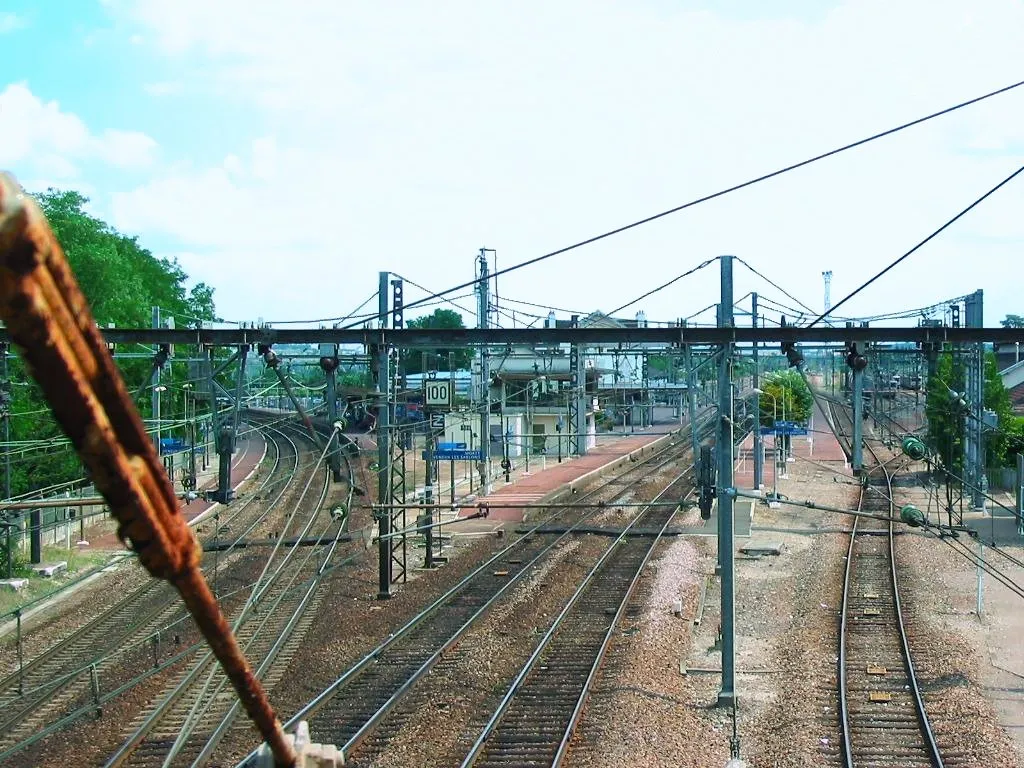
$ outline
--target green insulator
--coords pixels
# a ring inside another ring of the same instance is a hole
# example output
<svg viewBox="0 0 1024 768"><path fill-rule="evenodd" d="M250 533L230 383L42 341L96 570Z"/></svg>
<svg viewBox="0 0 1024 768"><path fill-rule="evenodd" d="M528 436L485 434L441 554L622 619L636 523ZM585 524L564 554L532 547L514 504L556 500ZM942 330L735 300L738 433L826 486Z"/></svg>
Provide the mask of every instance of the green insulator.
<svg viewBox="0 0 1024 768"><path fill-rule="evenodd" d="M901 446L903 453L915 460L922 460L927 456L928 452L926 445L919 439L913 436L908 435L902 441Z"/></svg>
<svg viewBox="0 0 1024 768"><path fill-rule="evenodd" d="M912 527L920 527L924 525L926 521L924 514L914 505L908 504L901 508L900 513L901 520L906 524Z"/></svg>

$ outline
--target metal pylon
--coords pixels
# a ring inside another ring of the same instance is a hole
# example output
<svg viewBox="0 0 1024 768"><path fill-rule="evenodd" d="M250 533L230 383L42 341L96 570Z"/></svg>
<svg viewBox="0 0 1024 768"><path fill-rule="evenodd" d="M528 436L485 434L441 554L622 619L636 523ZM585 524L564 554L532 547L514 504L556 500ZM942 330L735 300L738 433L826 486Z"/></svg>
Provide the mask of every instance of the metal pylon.
<svg viewBox="0 0 1024 768"><path fill-rule="evenodd" d="M397 408L398 402L407 403L406 380L401 359L401 351L396 348L392 353L391 409L392 407L389 474L390 504L395 505L404 505L407 499L406 472L406 442L407 436L399 422ZM407 537L403 534L392 541L391 557L392 567L392 583L407 582ZM403 281L395 278L392 282L392 325L397 329L404 327L403 306ZM405 530L407 523L406 509L390 510L390 528L392 532Z"/></svg>

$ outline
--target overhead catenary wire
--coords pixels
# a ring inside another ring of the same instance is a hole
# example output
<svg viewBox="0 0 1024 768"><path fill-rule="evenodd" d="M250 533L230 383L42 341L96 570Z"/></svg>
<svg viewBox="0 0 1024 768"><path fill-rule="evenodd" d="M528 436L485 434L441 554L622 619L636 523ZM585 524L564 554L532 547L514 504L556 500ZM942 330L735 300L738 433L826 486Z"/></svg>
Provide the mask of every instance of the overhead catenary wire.
<svg viewBox="0 0 1024 768"><path fill-rule="evenodd" d="M756 276L760 278L779 291L790 300L794 302L813 316L816 312L783 288L777 283L765 275L743 259L739 257L734 257L738 262L749 270Z"/></svg>
<svg viewBox="0 0 1024 768"><path fill-rule="evenodd" d="M954 216L884 268L833 305L828 311L824 312L811 322L808 327L812 327L830 315L833 311L847 302L912 255L1008 183L1024 172L1024 166L1021 166L993 187L980 196Z"/></svg>
<svg viewBox="0 0 1024 768"><path fill-rule="evenodd" d="M888 129L737 184L647 217L496 271L486 277L478 277L404 306L408 310L425 302L475 285L485 279L492 279L633 229L703 203L768 180L888 136L1013 90L1024 84L1022 80ZM354 328L359 324L344 327Z"/></svg>
<svg viewBox="0 0 1024 768"><path fill-rule="evenodd" d="M609 312L609 316L613 316L617 313L674 284L680 280L701 270L717 261L721 257L713 257L702 262L678 275L670 280L646 292L626 303Z"/></svg>

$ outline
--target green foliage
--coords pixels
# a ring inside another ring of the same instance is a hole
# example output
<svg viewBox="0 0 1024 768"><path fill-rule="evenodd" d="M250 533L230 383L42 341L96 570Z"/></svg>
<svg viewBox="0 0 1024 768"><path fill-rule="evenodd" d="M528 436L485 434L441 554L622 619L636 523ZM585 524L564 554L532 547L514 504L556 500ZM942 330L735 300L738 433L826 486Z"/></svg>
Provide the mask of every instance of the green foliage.
<svg viewBox="0 0 1024 768"><path fill-rule="evenodd" d="M201 282L186 293L185 282L188 277L175 260L158 258L140 246L136 238L127 236L86 212L87 198L77 192L49 189L36 197L63 249L98 323L131 326L146 326L151 322L151 306L160 306L163 313L179 316L183 320L214 320L213 289Z"/></svg>
<svg viewBox="0 0 1024 768"><path fill-rule="evenodd" d="M962 359L948 351L938 355L935 376L929 380L926 407L928 422L928 443L941 457L943 462L954 474L962 475L965 416L951 392L962 393L965 388L965 367ZM986 464L989 468L1014 466L1016 453L1024 452L1024 420L1014 415L1009 395L1002 382L994 354L987 351L984 366L984 407L996 414L998 429L986 433Z"/></svg>
<svg viewBox="0 0 1024 768"><path fill-rule="evenodd" d="M463 370L468 368L473 355L472 350L468 348L452 349L428 348L402 350L401 358L406 374L416 374L431 370L446 371ZM461 314L452 310L439 308L429 315L411 320L407 324L409 328L432 329L456 329L465 328Z"/></svg>
<svg viewBox="0 0 1024 768"><path fill-rule="evenodd" d="M950 392L964 392L965 373L962 361L947 352L938 355L934 375L928 379L925 410L928 423L927 442L930 448L941 457L943 464L956 475L962 476L963 464L963 420L956 407Z"/></svg>
<svg viewBox="0 0 1024 768"><path fill-rule="evenodd" d="M773 426L776 415L780 421L785 413L785 420L806 424L813 410L813 397L805 381L799 372L793 368L773 373L762 381L760 388L764 394L759 396L760 421L763 426Z"/></svg>
<svg viewBox="0 0 1024 768"><path fill-rule="evenodd" d="M88 199L77 192L50 189L36 197L66 255L99 325L148 326L152 319L152 306L159 306L163 316L173 315L179 328L199 320L215 320L213 289L201 282L186 292L187 276L176 261L158 258L138 244L137 238L124 235L86 211ZM9 362L12 391L10 426L12 446L11 492L15 494L81 478L81 467L51 415L38 387L30 378L18 359ZM185 365L166 365L161 383L168 388L163 394L163 413L182 413L185 395L182 387L188 376ZM130 390L135 390L148 380L152 368L150 360L137 359L118 362ZM145 417L151 417L151 397L138 400Z"/></svg>
<svg viewBox="0 0 1024 768"><path fill-rule="evenodd" d="M996 413L998 429L988 433L986 441L986 466L991 467L1015 467L1017 453L1024 453L1024 420L1013 413L1010 397L1002 381L994 353L988 351L985 356L984 379L984 398L985 408Z"/></svg>
<svg viewBox="0 0 1024 768"><path fill-rule="evenodd" d="M999 323L1006 328L1024 328L1024 316L1013 314L1009 314Z"/></svg>

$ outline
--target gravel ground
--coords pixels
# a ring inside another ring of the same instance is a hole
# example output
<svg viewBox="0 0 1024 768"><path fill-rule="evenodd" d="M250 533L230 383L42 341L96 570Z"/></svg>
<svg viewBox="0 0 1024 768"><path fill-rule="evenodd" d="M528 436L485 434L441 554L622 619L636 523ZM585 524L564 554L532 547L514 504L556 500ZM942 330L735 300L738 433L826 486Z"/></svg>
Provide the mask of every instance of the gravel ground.
<svg viewBox="0 0 1024 768"><path fill-rule="evenodd" d="M624 626L574 741L571 764L587 766L614 763L674 766L723 765L728 758L732 723L728 711L715 706L720 685L720 656L716 644L719 622L714 538L680 540L664 548L655 563L656 575L646 582L644 611L635 632ZM780 531L837 525L836 516L784 507L773 511L761 505L756 514L753 541L783 544L783 555L756 559L737 558L737 689L740 699L738 726L744 757L757 765L823 765L827 759L819 739L833 739L834 721L822 715L834 696L836 602L822 606L819 590L806 590L806 584L822 584L842 549L839 534L804 535ZM855 497L855 489L836 485L827 471L809 464L796 463L779 489L792 496L841 504L836 489ZM702 583L709 583L699 626L694 626ZM673 615L672 608L676 599L682 600L682 619ZM793 753L799 756L788 763L779 756Z"/></svg>
<svg viewBox="0 0 1024 768"><path fill-rule="evenodd" d="M94 719L87 717L20 753L10 762L15 765L101 764L123 740L133 719L152 704L165 688L178 678L194 654L184 660L156 674L104 705L102 716ZM55 608L61 612L36 628L36 632L48 637L56 627L65 637L101 610L123 596L131 586L140 584L151 578L135 563L85 589L71 611L64 610L70 603L62 603ZM241 550L238 554L226 557L221 554L218 584L222 594L227 594L252 582L261 571L267 555L266 550ZM152 663L151 648L143 646L118 658L115 666L103 669L100 674L101 691L105 693L149 670ZM170 633L162 638L161 659L166 659L199 639L199 634L190 619L174 630L175 642ZM271 516L253 531L253 537L266 536L268 531L281 525ZM239 606L246 596L241 592L222 601L222 607L229 614ZM303 485L300 478L278 506L287 511L289 496L294 501Z"/></svg>
<svg viewBox="0 0 1024 768"><path fill-rule="evenodd" d="M848 525L844 516L790 507L769 510L761 506L755 522L754 540L782 543L782 556L737 561L737 687L739 699L738 725L742 754L751 766L839 766L836 673L839 604L848 536L830 532ZM657 575L645 583L646 611L634 635L627 626L613 650L572 747L572 765L618 764L692 766L724 764L729 755L730 722L726 712L713 706L719 687L719 675L702 671L720 669L720 655L713 648L718 627L718 590L712 578L703 620L698 628L671 615L670 604L681 596L684 617L691 616L702 579L714 569L714 540L690 540L666 546L657 562ZM942 543L915 535L898 538L903 596L911 623L910 640L925 692L926 702L948 766L1024 765L1021 752L1004 729L990 699L1004 700L1008 691L985 683L984 635L1006 634L1006 622L991 617L982 625L968 615L974 604L974 572ZM780 490L793 498L808 498L842 507L855 505L858 489L820 467L797 461ZM1006 663L1020 670L1020 652ZM1019 696L1015 720L1019 724L1024 716ZM690 675L680 675L680 659L690 667ZM790 531L816 528L816 536Z"/></svg>
<svg viewBox="0 0 1024 768"><path fill-rule="evenodd" d="M608 537L587 536L560 546L555 558L546 562L499 602L461 642L441 659L429 676L415 687L405 702L382 723L382 727L356 758L356 765L456 765L475 739L514 676L593 561L609 546ZM658 489L661 481L673 478L679 471L669 468L624 488L616 485L607 493L624 494L619 501L635 500ZM423 588L434 592L433 580L442 575L453 576L456 566L465 559L472 566L484 556L481 552L472 552L472 558L461 558L424 582ZM637 511L607 508L595 519L609 525L620 524ZM330 664L336 675L360 655L349 652L347 660L341 661L336 643L330 651ZM458 727L438 728L438 713L449 723L459 723ZM425 604L429 598L421 593L412 606ZM403 623L396 618L388 628L394 628Z"/></svg>
<svg viewBox="0 0 1024 768"><path fill-rule="evenodd" d="M847 537L839 532L849 523L840 515L791 507L758 507L753 541L782 544L780 557L737 558L737 655L738 725L743 755L751 766L837 766L836 664L839 598ZM714 647L719 623L714 538L694 537L663 543L652 560L617 635L572 746L568 763L582 766L616 764L690 766L722 765L728 757L732 723L728 711L717 707L719 656ZM1024 672L1018 640L1012 658L996 641L1024 630L1024 622L996 611L1007 590L990 586L986 597L993 610L980 624L974 616L974 571L940 542L917 535L898 538L902 596L911 621L911 643L933 724L952 765L1024 765L1024 754L998 723L1020 724L1024 708L1006 710L1007 684L995 685L989 652L1002 665ZM379 766L452 765L465 753L534 644L607 539L589 535L562 547L559 556L513 590L443 659L391 717L354 764ZM286 718L427 603L457 581L503 542L495 537L455 538L448 566L417 577L388 601L376 601L376 549L331 576L322 609L306 634L303 656L297 656L272 695L279 712ZM797 461L779 489L789 496L847 507L856 504L857 487L820 466ZM47 751L33 754L34 764L92 764L81 750L95 722L53 738ZM159 690L158 677L107 708L101 722L124 722ZM259 741L246 721L241 721L216 754L214 765L231 765ZM619 524L631 511L609 508L600 514L603 524ZM653 477L631 486L632 497L640 497L656 483ZM74 625L71 613L50 620L55 628ZM352 520L353 530L368 523L361 509ZM702 613L699 605L704 583L708 584ZM410 565L423 555L410 549ZM672 610L677 599L683 608L679 617Z"/></svg>
<svg viewBox="0 0 1024 768"><path fill-rule="evenodd" d="M1024 765L1024 749L1016 739L1024 713L1019 674L1002 674L1007 668L1020 670L1024 661L1020 643L1021 622L1020 598L989 578L985 598L988 608L980 622L976 614L976 569L935 537L913 535L897 538L897 558L901 568L901 596L911 606L909 640L933 730L948 765ZM993 556L989 562L1019 581L1024 574L1005 559ZM898 490L896 500L921 503L922 492L916 489ZM1015 637L1011 643L1001 643L1008 631ZM1021 548L1014 548L1016 556L1021 556Z"/></svg>
<svg viewBox="0 0 1024 768"><path fill-rule="evenodd" d="M588 536L560 547L558 554L496 605L466 636L451 653L445 654L426 680L422 681L398 710L386 719L365 750L357 755L352 765L403 768L407 766L457 766L486 724L490 714L497 706L511 681L597 556L607 548L607 540L600 537Z"/></svg>
<svg viewBox="0 0 1024 768"><path fill-rule="evenodd" d="M272 693L273 702L282 719L286 719L330 684L344 671L376 646L392 632L406 623L427 604L451 587L484 559L507 542L493 537L479 537L464 539L455 536L453 547L445 552L450 563L432 572L410 571L411 580L386 601L377 600L377 565L376 548L367 551L357 563L336 573L324 586L326 594L319 613L306 635L303 654L297 655ZM214 765L232 765L258 744L260 739L248 720L240 720L232 733L216 752ZM421 561L422 553L412 549L409 564Z"/></svg>

